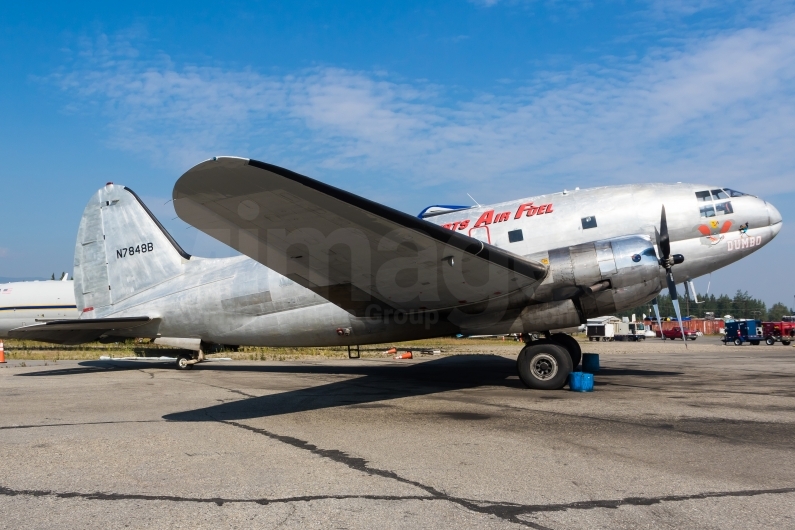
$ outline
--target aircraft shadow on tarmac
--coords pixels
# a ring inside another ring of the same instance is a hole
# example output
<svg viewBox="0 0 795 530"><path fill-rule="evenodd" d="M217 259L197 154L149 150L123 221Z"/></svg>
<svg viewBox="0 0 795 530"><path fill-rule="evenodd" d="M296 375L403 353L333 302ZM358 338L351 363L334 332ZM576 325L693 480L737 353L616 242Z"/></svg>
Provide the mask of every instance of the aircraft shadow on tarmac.
<svg viewBox="0 0 795 530"><path fill-rule="evenodd" d="M406 397L420 396L483 386L495 386L519 389L525 389L516 375L515 360L495 355L464 355L447 357L414 364L352 363L317 364L307 363L263 364L227 364L222 362L202 364L196 371L261 373L266 374L346 375L360 377L258 397L252 397L187 411L165 415L164 419L172 421L235 421L344 406L364 405ZM171 369L169 364L141 361L87 361L79 363L80 367L26 373L19 376L62 376L124 370ZM680 372L609 369L604 367L599 374L603 376L677 376Z"/></svg>
<svg viewBox="0 0 795 530"><path fill-rule="evenodd" d="M273 373L288 373L362 376L311 387L258 397L254 397L178 413L166 415L164 419L174 421L234 421L345 406L363 405L406 397L419 396L482 386L495 386L523 388L518 378L508 378L515 374L515 361L498 356L453 356L410 365L387 365L379 364L371 366L303 365L266 366L257 371ZM213 370L231 371L248 370L248 366L228 366L212 366Z"/></svg>

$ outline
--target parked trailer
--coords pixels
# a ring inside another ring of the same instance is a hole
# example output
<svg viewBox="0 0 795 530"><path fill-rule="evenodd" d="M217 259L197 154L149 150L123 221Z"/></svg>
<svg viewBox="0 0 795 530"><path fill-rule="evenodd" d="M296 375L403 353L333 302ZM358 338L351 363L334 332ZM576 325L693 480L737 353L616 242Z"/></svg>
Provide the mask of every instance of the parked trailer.
<svg viewBox="0 0 795 530"><path fill-rule="evenodd" d="M758 345L765 339L761 320L747 319L740 319L738 320L727 320L725 324L725 334L723 338L724 345L731 343L738 346L743 344L744 342L748 342L752 345Z"/></svg>
<svg viewBox="0 0 795 530"><path fill-rule="evenodd" d="M587 335L590 341L610 341L614 340L615 334L615 328L613 323L607 322L600 322L602 323L588 324L587 329Z"/></svg>
<svg viewBox="0 0 795 530"><path fill-rule="evenodd" d="M766 344L773 345L777 342L781 342L785 347L795 340L795 317L789 316L784 316L781 321L775 322L763 322L762 325L763 334Z"/></svg>
<svg viewBox="0 0 795 530"><path fill-rule="evenodd" d="M615 340L624 341L643 341L646 337L645 333L646 327L643 323L637 322L621 322L613 324L616 326L614 338Z"/></svg>

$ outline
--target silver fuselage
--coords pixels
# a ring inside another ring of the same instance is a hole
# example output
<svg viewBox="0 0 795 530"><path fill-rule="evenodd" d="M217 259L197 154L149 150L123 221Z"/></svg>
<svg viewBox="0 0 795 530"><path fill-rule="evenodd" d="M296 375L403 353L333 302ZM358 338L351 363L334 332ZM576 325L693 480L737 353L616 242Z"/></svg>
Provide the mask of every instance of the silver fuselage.
<svg viewBox="0 0 795 530"><path fill-rule="evenodd" d="M718 188L688 184L640 184L561 192L447 213L426 219L430 222L456 230L516 254L549 264L551 250L585 243L637 235L654 243L662 205L666 207L672 253L685 255L685 262L674 268L677 283L707 274L737 261L770 242L781 229L781 216L773 206L754 196L733 197L729 201L697 200L696 192ZM371 317L357 317L246 256L218 259L192 257L184 262L180 274L122 299L113 299L112 313L97 316L149 316L158 320L129 332L135 336L196 338L213 343L235 345L312 346L379 343L445 335L458 332L503 333L532 331L511 313L486 320L487 324L454 323L435 315L401 315L401 322L382 314ZM653 292L643 292L641 303L652 299L664 283L664 270L659 268L659 284ZM521 240L510 242L509 233L521 230ZM703 218L703 209L711 205L713 214ZM730 214L721 202L730 202ZM724 211L715 213L719 202Z"/></svg>

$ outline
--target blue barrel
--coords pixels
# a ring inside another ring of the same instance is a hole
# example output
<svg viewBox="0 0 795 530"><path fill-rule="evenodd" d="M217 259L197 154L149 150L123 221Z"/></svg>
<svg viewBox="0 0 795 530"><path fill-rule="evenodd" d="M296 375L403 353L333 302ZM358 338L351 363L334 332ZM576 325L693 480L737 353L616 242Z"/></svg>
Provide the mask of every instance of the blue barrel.
<svg viewBox="0 0 795 530"><path fill-rule="evenodd" d="M600 368L599 363L599 354L585 353L582 356L582 371L593 374L598 372Z"/></svg>
<svg viewBox="0 0 795 530"><path fill-rule="evenodd" d="M592 392L594 388L594 381L593 374L582 372L571 372L569 376L569 386L571 391L584 392Z"/></svg>

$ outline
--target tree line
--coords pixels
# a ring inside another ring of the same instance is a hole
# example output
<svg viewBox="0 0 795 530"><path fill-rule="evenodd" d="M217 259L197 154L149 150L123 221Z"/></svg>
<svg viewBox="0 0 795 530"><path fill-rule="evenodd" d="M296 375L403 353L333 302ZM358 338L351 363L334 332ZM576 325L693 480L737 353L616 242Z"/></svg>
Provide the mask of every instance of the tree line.
<svg viewBox="0 0 795 530"><path fill-rule="evenodd" d="M738 319L757 319L765 321L780 321L782 316L795 314L795 310L780 302L773 304L769 309L764 302L749 295L747 291L738 290L733 297L723 294L717 297L713 294L707 295L698 295L698 303L686 296L679 296L679 302L682 316L689 316L697 318L705 318L709 312L716 318L723 318L726 314ZM673 320L676 314L670 296L665 293L657 297L661 318L669 317ZM643 314L654 318L654 313L650 302L641 306L618 313L619 317L630 317L634 313L639 320Z"/></svg>

